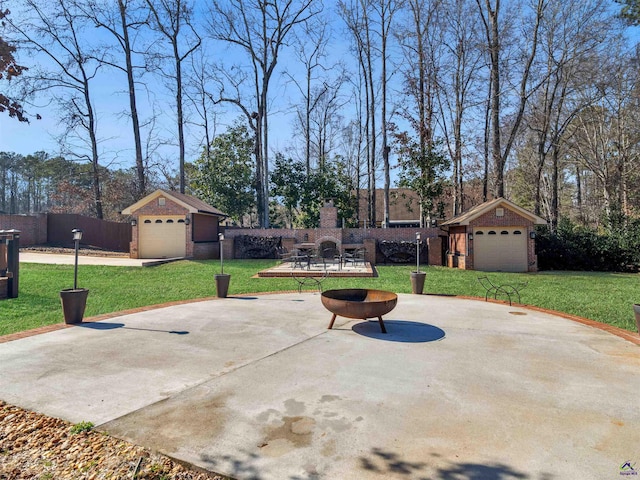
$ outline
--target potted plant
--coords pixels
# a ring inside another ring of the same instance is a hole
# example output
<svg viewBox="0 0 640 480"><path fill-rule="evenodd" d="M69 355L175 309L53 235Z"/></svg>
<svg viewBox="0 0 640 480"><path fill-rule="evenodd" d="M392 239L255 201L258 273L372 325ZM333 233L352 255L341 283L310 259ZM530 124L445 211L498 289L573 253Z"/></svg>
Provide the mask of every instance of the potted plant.
<svg viewBox="0 0 640 480"><path fill-rule="evenodd" d="M640 304L634 304L633 307L635 315L636 326L639 334L640 334Z"/></svg>
<svg viewBox="0 0 640 480"><path fill-rule="evenodd" d="M82 288L78 288L77 283L78 261L78 254L79 242L82 237L82 230L73 228L72 232L75 246L74 288L70 289L64 289L60 291L60 296L63 310L64 318L66 324L73 324L82 322L89 290Z"/></svg>
<svg viewBox="0 0 640 480"><path fill-rule="evenodd" d="M221 233L218 234L220 246L220 251L221 273L214 276L216 284L216 290L218 298L226 298L228 293L228 289L230 281L230 274L224 274L223 246L224 237L225 236Z"/></svg>
<svg viewBox="0 0 640 480"><path fill-rule="evenodd" d="M426 272L421 272L419 267L420 263L419 257L420 249L420 240L421 236L420 232L416 232L416 272L411 272L410 279L411 277L412 293L415 294L422 294L423 292L424 284L426 276Z"/></svg>

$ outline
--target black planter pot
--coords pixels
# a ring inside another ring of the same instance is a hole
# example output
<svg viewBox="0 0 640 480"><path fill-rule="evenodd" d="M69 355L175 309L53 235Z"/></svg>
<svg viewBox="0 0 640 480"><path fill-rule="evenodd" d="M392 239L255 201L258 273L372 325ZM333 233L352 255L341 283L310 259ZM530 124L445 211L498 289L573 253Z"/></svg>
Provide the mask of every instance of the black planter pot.
<svg viewBox="0 0 640 480"><path fill-rule="evenodd" d="M226 298L227 296L230 280L230 274L216 274L215 277L217 296L219 298Z"/></svg>
<svg viewBox="0 0 640 480"><path fill-rule="evenodd" d="M426 272L411 272L411 276L412 292L414 294L422 294L424 286L426 276Z"/></svg>
<svg viewBox="0 0 640 480"><path fill-rule="evenodd" d="M59 292L62 304L64 319L66 324L74 324L82 322L85 310L87 297L89 293L89 289L66 289Z"/></svg>

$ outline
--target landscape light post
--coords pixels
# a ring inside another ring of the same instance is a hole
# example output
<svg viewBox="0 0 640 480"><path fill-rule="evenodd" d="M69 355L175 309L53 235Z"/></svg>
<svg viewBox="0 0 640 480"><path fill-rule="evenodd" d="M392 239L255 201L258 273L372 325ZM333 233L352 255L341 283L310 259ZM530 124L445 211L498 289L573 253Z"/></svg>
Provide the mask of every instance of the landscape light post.
<svg viewBox="0 0 640 480"><path fill-rule="evenodd" d="M223 253L224 249L223 248L224 234L220 233L218 235L220 246L220 256L221 270L221 274L224 274L224 258L223 260L224 255Z"/></svg>
<svg viewBox="0 0 640 480"><path fill-rule="evenodd" d="M221 270L220 274L215 274L214 278L216 283L217 296L220 298L226 298L227 296L230 280L230 275L224 273L224 250L223 246L224 242L224 233L218 233L220 262Z"/></svg>
<svg viewBox="0 0 640 480"><path fill-rule="evenodd" d="M423 292L424 284L426 276L426 272L420 272L420 252L421 236L421 232L416 232L415 236L416 240L416 271L411 273L410 275L412 287L412 294L422 294Z"/></svg>
<svg viewBox="0 0 640 480"><path fill-rule="evenodd" d="M73 289L65 289L60 291L60 295L63 311L65 323L70 324L74 324L82 322L86 306L86 303L89 290L84 288L78 288L78 261L79 243L83 235L83 231L76 228L72 230L73 240L75 244L74 280Z"/></svg>
<svg viewBox="0 0 640 480"><path fill-rule="evenodd" d="M420 244L421 236L420 232L416 232L416 272L420 272L420 266L419 268L420 262L419 263L420 252L420 247L419 249Z"/></svg>
<svg viewBox="0 0 640 480"><path fill-rule="evenodd" d="M83 234L82 230L77 228L72 230L73 238L75 245L75 251L74 274L74 290L77 289L78 264L79 243L82 238Z"/></svg>

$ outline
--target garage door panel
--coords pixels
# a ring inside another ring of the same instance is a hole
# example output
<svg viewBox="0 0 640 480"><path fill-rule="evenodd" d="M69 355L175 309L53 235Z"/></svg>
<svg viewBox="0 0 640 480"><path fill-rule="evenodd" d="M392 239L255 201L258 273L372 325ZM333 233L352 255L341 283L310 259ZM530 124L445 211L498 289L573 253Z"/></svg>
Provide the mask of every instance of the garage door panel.
<svg viewBox="0 0 640 480"><path fill-rule="evenodd" d="M186 253L186 228L183 216L149 216L140 218L139 242L140 258L161 258L184 257Z"/></svg>
<svg viewBox="0 0 640 480"><path fill-rule="evenodd" d="M527 271L528 264L526 227L474 228L474 266L475 270L490 271L521 272Z"/></svg>

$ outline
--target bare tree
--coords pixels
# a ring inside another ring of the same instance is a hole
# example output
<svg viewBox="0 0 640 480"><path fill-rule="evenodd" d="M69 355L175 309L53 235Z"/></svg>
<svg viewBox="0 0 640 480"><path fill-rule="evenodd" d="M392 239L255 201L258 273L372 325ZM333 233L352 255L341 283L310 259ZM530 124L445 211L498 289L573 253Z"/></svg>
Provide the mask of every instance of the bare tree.
<svg viewBox="0 0 640 480"><path fill-rule="evenodd" d="M215 100L212 92L211 75L214 65L208 61L204 48L199 50L199 55L193 55L191 58L191 75L185 90L185 96L191 101L194 111L200 119L197 125L202 131L197 144L204 147L207 157L210 156L211 143L215 137L216 131L216 113L214 110Z"/></svg>
<svg viewBox="0 0 640 480"><path fill-rule="evenodd" d="M390 169L389 158L390 148L388 144L387 90L389 81L389 77L387 72L388 54L388 44L394 16L403 4L402 0L377 0L372 3L373 12L374 10L379 29L378 29L381 69L381 123L382 145L384 180L384 194L383 198L384 206L384 211L382 227L389 228L389 216L390 200L389 196L390 182Z"/></svg>
<svg viewBox="0 0 640 480"><path fill-rule="evenodd" d="M223 89L218 101L230 102L238 106L248 118L255 133L256 183L260 224L265 228L269 227L269 153L268 149L269 131L268 117L269 109L269 86L281 52L287 39L295 28L311 19L321 7L319 0L287 0L276 2L264 0L236 0L220 1L214 0L211 8L210 33L213 38L240 49L249 57L251 65L248 71L242 71L242 67L236 66L237 75L233 78L228 75L227 77L237 94L245 81L251 82L250 86L254 93L251 108L239 95L227 96Z"/></svg>
<svg viewBox="0 0 640 480"><path fill-rule="evenodd" d="M171 68L170 73L163 72L175 85L176 118L178 131L179 155L179 189L180 193L185 193L185 140L184 129L185 121L183 99L183 62L201 46L201 39L192 24L193 8L189 0L145 0L151 12L153 20L152 25L169 44L171 48Z"/></svg>
<svg viewBox="0 0 640 480"><path fill-rule="evenodd" d="M541 88L532 99L530 107L530 114L526 120L530 129L535 133L536 145L536 173L534 181L534 207L537 214L541 214L543 209L542 185L545 169L550 167L550 198L545 202L547 215L554 230L557 225L559 214L559 162L561 151L565 145L564 136L575 116L592 104L593 99L586 95L576 95L581 87L590 76L594 56L607 37L613 34L615 30L606 11L608 7L602 0L568 4L561 1L552 1L547 9L541 28L541 45L540 52L542 60L538 74L541 79ZM547 165L550 157L552 165Z"/></svg>
<svg viewBox="0 0 640 480"><path fill-rule="evenodd" d="M63 137L70 154L79 159L86 159L92 164L92 179L95 213L98 218L103 218L101 183L101 169L99 160L98 119L94 106L91 86L102 64L101 52L93 48L86 32L87 25L83 16L75 3L63 0L52 0L44 6L36 0L24 0L25 16L19 23L10 21L11 27L21 38L34 55L40 55L47 59L47 69L33 69L28 77L29 95L37 95L46 91L59 106L63 124L66 128Z"/></svg>
<svg viewBox="0 0 640 480"><path fill-rule="evenodd" d="M376 94L376 82L374 82L374 65L377 53L373 44L373 26L370 17L371 0L339 0L339 11L353 39L353 48L357 57L359 68L359 73L362 79L361 86L365 91L364 100L365 106L364 127L364 136L366 145L368 202L367 215L370 226L375 227L376 223L376 198L377 144L376 113L377 109Z"/></svg>
<svg viewBox="0 0 640 480"><path fill-rule="evenodd" d="M122 57L111 55L110 58L103 57L103 61L110 66L124 73L127 78L129 105L129 113L134 141L136 173L136 190L134 196L138 200L146 194L146 173L143 155L140 123L137 103L136 80L136 70L143 68L135 65L133 60L135 53L131 35L136 33L141 26L148 25L148 13L142 8L144 4L142 0L117 0L117 6L110 1L100 0L87 0L85 4L80 2L79 6L92 23L109 32L115 40L118 48L122 52ZM104 48L111 48L110 45Z"/></svg>
<svg viewBox="0 0 640 480"><path fill-rule="evenodd" d="M452 212L454 216L465 210L464 194L465 180L465 169L463 151L465 147L464 136L465 122L467 130L471 130L468 111L479 103L478 96L479 73L482 66L482 53L479 47L479 32L477 28L477 13L472 5L472 0L446 0L440 6L442 22L441 30L436 28L436 34L442 37L442 48L438 56L440 64L436 96L439 108L439 121L446 146L453 166L452 179L453 193Z"/></svg>
<svg viewBox="0 0 640 480"><path fill-rule="evenodd" d="M494 197L503 197L505 193L504 184L504 174L507 160L519 129L527 102L539 85L530 85L530 79L539 44L538 36L542 19L549 0L533 0L531 16L521 15L522 25L522 42L518 42L511 36L512 48L516 48L517 62L523 69L517 73L518 77L511 86L504 67L506 62L505 53L508 32L501 21L501 0L476 0L484 29L489 59L491 93L490 97L491 153L494 171ZM515 108L510 112L512 119L508 128L504 125L503 108L508 101L514 102ZM503 137L506 141L503 148L502 143Z"/></svg>

